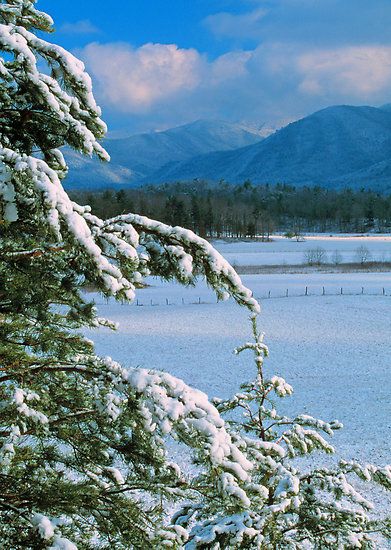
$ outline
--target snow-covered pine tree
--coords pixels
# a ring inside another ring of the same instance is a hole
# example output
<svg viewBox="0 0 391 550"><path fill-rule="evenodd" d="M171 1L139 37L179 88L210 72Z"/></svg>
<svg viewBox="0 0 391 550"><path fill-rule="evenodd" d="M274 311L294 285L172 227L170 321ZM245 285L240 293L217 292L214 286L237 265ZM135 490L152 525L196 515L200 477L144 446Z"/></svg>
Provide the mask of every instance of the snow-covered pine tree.
<svg viewBox="0 0 391 550"><path fill-rule="evenodd" d="M219 414L206 397L168 374L135 369L127 371L110 359L95 356L92 344L76 331L82 327L111 324L99 317L80 291L83 284L92 284L106 294L130 301L143 276L151 273L189 284L202 273L221 298L230 293L238 302L257 312L259 306L233 270L208 243L185 229L169 227L140 216L130 215L104 221L92 215L89 208L72 203L60 183L68 171L59 147L67 144L82 152L106 160L108 156L97 140L103 136L106 129L92 94L91 83L82 63L63 49L42 39L36 31L51 31L53 21L29 0L0 1L0 48L3 53L0 63L0 284L0 543L2 548L142 548L182 544L187 537L184 528L173 525L162 531L166 501L198 494L165 454L165 440L169 434L195 449L211 484L233 471L232 481L221 484L221 493L234 492L250 465L231 441Z"/></svg>
<svg viewBox="0 0 391 550"><path fill-rule="evenodd" d="M354 478L380 486L385 501L391 494L391 465L383 467L342 460L335 462L333 467L314 467L306 456L315 451L334 453L334 449L324 437L343 427L338 421L324 422L306 414L292 418L279 414L275 401L293 394L293 388L280 376L265 376L264 359L269 353L262 334L257 331L256 317L252 316L253 340L236 349L237 354L247 350L254 354L256 375L254 380L241 386L241 391L226 401L214 399L214 404L226 422L226 426L233 442L252 465L249 478L241 484L244 500L248 499L240 511L235 503L213 498L213 487L201 505L188 503L174 515L173 522L190 531L186 549L209 548L217 549L236 548L273 550L280 549L300 550L309 549L352 550L356 548L381 550L391 547L391 522L384 510L374 510L374 505L354 487Z"/></svg>
<svg viewBox="0 0 391 550"><path fill-rule="evenodd" d="M268 400L274 391L279 397L292 392L290 386L275 376L264 380L263 359L266 349L254 326L255 343L243 346L256 352L257 379L229 401L211 404L205 395L165 373L123 368L109 358L96 357L92 344L77 331L84 327L111 324L98 316L82 292L83 285L91 284L107 295L130 301L144 276L151 273L189 284L202 273L221 298L229 294L255 314L260 308L234 271L208 243L191 232L131 214L103 221L69 199L60 182L68 169L58 148L67 144L84 153L108 159L98 140L106 133L83 64L63 49L40 38L35 31L51 31L53 21L27 0L0 1L0 118L0 520L1 548L89 549L94 548L329 548L370 547L369 531L384 528L366 518L361 508L368 506L345 479L352 472L390 487L390 469L341 462L335 472L324 469L299 474L291 462L292 456L315 449L332 450L317 431L332 432L339 424L327 424L303 415L293 420L280 416ZM184 476L169 456L166 443L170 436L193 450L198 463L193 477ZM185 501L171 522L167 521L176 501ZM242 423L234 410L238 408L248 415Z"/></svg>

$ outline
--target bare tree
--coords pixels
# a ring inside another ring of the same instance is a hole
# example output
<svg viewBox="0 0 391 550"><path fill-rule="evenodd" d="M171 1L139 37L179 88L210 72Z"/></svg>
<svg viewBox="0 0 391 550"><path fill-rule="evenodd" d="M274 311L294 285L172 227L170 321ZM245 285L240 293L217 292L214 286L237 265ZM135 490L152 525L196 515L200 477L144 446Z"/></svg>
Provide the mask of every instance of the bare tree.
<svg viewBox="0 0 391 550"><path fill-rule="evenodd" d="M317 247L310 249L306 250L304 257L305 261L306 264L311 265L320 265L326 262L326 251L321 247Z"/></svg>
<svg viewBox="0 0 391 550"><path fill-rule="evenodd" d="M332 255L331 260L334 265L336 265L336 266L341 264L343 260L343 258L341 254L338 250L335 250Z"/></svg>
<svg viewBox="0 0 391 550"><path fill-rule="evenodd" d="M366 262L370 261L372 256L371 253L367 247L363 245L361 245L356 249L355 253L356 261L362 264L363 266Z"/></svg>

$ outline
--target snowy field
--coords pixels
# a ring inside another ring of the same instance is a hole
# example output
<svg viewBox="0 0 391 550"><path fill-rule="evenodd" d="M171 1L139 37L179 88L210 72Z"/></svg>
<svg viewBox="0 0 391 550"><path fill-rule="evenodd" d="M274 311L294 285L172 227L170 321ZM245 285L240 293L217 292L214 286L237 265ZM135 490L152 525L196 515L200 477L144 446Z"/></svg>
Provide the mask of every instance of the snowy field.
<svg viewBox="0 0 391 550"><path fill-rule="evenodd" d="M270 357L266 363L267 372L283 375L294 386L295 395L284 403L290 412L304 412L326 419L339 419L347 428L336 435L335 441L343 456L385 463L391 460L391 410L390 389L391 357L390 331L391 327L391 278L389 274L369 274L262 276L258 275L243 277L244 282L253 289L255 295L262 295L265 288L272 288L276 296L287 287L293 289L307 284L310 290L316 288L327 279L326 288L338 290L341 284L348 288L364 286L374 291L385 285L388 295L320 295L269 299L263 300L260 324L270 349ZM246 311L231 301L217 304L212 293L202 285L189 289L152 279L154 285L139 292L139 301L147 305L121 305L94 295L100 314L121 323L118 333L103 329L91 334L100 354L108 354L125 365L164 369L213 396L227 397L235 391L240 383L253 375L251 358L233 356L232 350L250 337Z"/></svg>
<svg viewBox="0 0 391 550"><path fill-rule="evenodd" d="M391 401L390 397L391 351L391 273L318 273L282 274L243 275L242 280L261 299L262 311L258 325L265 333L265 340L271 351L265 365L267 373L282 375L294 388L294 396L279 403L287 414L306 413L326 420L339 419L346 427L336 434L333 442L340 457L384 465L391 462ZM118 332L101 329L87 333L96 343L98 353L111 356L125 365L166 370L205 392L210 396L228 397L237 390L240 384L254 375L251 355L233 356L233 349L250 338L248 312L231 301L217 303L214 295L202 281L196 287L188 288L150 278L148 287L138 292L138 304L124 305L105 300L97 294L88 295L96 300L100 315L121 323ZM256 252L246 252L250 247L300 247L309 243L294 243L285 240L272 243L242 243L220 244L220 252L227 246L242 264L248 263L246 254L256 257ZM382 511L391 511L391 504L380 490L371 495ZM373 250L380 250L391 246L391 240L373 241ZM356 248L358 243L338 240L339 246ZM331 459L323 455L312 459L322 464L328 464ZM326 240L332 250L335 245Z"/></svg>
<svg viewBox="0 0 391 550"><path fill-rule="evenodd" d="M372 261L391 261L391 235L356 236L348 235L338 235L330 236L318 235L306 236L304 241L300 242L280 236L272 236L272 242L236 242L216 241L214 245L232 265L299 265L305 262L306 251L319 247L324 249L326 255L323 261L332 263L335 251L339 252L342 262L353 262L360 261L357 257L357 249L362 246L368 248Z"/></svg>

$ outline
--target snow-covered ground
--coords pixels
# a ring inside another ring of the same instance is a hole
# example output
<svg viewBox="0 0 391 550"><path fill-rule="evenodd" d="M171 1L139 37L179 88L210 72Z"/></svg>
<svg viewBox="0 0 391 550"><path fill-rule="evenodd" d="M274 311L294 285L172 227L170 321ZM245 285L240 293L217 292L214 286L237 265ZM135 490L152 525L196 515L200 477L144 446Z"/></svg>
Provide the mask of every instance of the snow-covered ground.
<svg viewBox="0 0 391 550"><path fill-rule="evenodd" d="M280 402L287 413L306 413L326 420L339 419L346 428L335 435L334 441L339 457L384 465L391 462L391 401L390 397L391 351L391 273L335 273L285 274L243 275L243 282L254 291L254 296L263 298L259 326L265 332L271 355L266 362L267 373L282 375L294 388L294 396ZM99 354L109 355L127 366L138 366L166 370L205 392L210 396L227 397L237 390L240 383L251 378L254 374L251 356L234 356L232 350L250 338L250 327L247 311L230 301L217 303L214 294L202 282L193 288L185 288L173 283L165 283L157 279L149 279L150 286L138 292L138 305L122 305L93 294L100 314L120 323L118 332L103 329L87 334L95 340ZM381 510L390 510L391 506L383 494L375 492L373 497ZM240 243L238 257L241 261L247 243ZM322 463L328 459L322 457L313 458ZM284 246L295 245L284 240ZM391 246L388 240L381 246ZM306 286L309 296L304 296Z"/></svg>
<svg viewBox="0 0 391 550"><path fill-rule="evenodd" d="M391 318L391 278L389 274L369 274L251 276L243 277L245 283L254 290L255 296L265 294L265 289L272 289L273 294L282 296L285 288L300 289L307 285L310 290L324 283L330 294L263 300L260 324L271 352L266 365L267 372L281 374L294 386L295 395L284 403L290 411L305 412L326 419L338 418L346 427L335 439L344 457L389 462L391 455L391 402L390 398L391 348L390 340ZM100 314L121 323L118 333L103 329L92 334L99 353L111 356L125 365L164 369L213 396L226 397L235 391L240 383L253 375L251 358L233 356L232 349L249 338L248 313L231 301L217 304L212 293L202 284L190 289L152 279L153 286L139 291L139 300L144 306L118 304L95 295ZM331 288L338 290L341 285L348 289L365 287L374 291L385 286L388 295L331 295Z"/></svg>
<svg viewBox="0 0 391 550"><path fill-rule="evenodd" d="M337 250L341 256L340 262L358 262L357 249L361 247L368 248L372 261L391 261L391 235L387 235L372 235L368 236L352 235L316 235L306 236L304 241L300 242L277 235L273 236L271 242L229 242L220 240L215 242L215 246L231 264L242 265L298 265L305 262L306 251L320 247L324 250L326 255L323 261L333 263L333 255Z"/></svg>
<svg viewBox="0 0 391 550"><path fill-rule="evenodd" d="M241 279L253 292L255 297L261 300L269 297L274 298L285 297L288 289L288 297L301 296L305 295L307 287L307 295L323 295L323 288L326 295L340 294L342 289L342 293L347 295L352 294L379 295L383 294L383 288L385 294L391 295L391 273L387 272L371 273L362 272L358 273L279 273L255 275L242 275ZM185 288L179 285L163 282L157 279L150 279L148 282L151 286L138 292L137 297L137 303L141 306L157 306L168 305L181 305L203 303L216 303L216 298L214 292L208 289L204 284L200 284L193 288Z"/></svg>

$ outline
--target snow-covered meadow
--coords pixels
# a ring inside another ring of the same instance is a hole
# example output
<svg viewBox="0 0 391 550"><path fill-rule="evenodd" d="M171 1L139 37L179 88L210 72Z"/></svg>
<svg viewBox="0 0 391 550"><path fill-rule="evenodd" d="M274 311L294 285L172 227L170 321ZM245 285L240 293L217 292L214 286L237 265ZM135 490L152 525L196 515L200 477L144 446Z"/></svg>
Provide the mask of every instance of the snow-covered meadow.
<svg viewBox="0 0 391 550"><path fill-rule="evenodd" d="M391 282L389 274L346 274L332 275L312 274L308 275L251 276L243 277L246 284L253 289L256 296L264 294L264 289L272 288L275 295L283 296L285 287L292 289L292 297L264 299L259 323L270 349L270 357L266 363L267 372L281 374L293 385L295 393L284 405L291 411L304 412L326 419L338 418L347 428L338 434L338 446L344 456L383 462L389 461L391 452L391 402L390 398L391 347L390 340L391 318ZM123 305L94 296L100 314L118 322L120 326L117 333L104 329L91 333L100 354L108 355L128 366L139 366L166 370L213 396L227 397L237 389L238 385L253 375L251 358L233 356L232 350L249 338L248 312L231 302L217 303L212 293L201 284L194 288L188 289L152 279L153 286L139 291L139 303L144 306ZM307 283L310 293L323 283L331 292L325 295L293 296L294 288L301 289ZM337 295L340 285L359 290L363 285L378 295ZM384 296L379 292L384 286L388 295Z"/></svg>
<svg viewBox="0 0 391 550"><path fill-rule="evenodd" d="M305 262L306 253L312 249L321 248L326 253L322 263L333 262L333 256L337 250L340 255L339 262L355 262L360 261L357 249L364 246L370 253L369 258L374 261L387 262L391 261L391 235L331 235L319 235L306 235L302 242L295 239L288 239L279 235L273 235L271 242L229 242L221 240L214 242L215 246L232 265L298 265Z"/></svg>
<svg viewBox="0 0 391 550"><path fill-rule="evenodd" d="M266 361L266 373L282 375L294 388L294 395L279 404L287 413L306 413L326 420L339 419L345 427L333 438L339 457L380 464L389 464L391 456L391 411L390 388L391 360L391 273L317 273L245 275L241 280L261 299L262 311L259 321L271 354ZM120 323L117 333L104 328L88 334L96 343L98 353L111 356L125 365L167 370L211 396L227 397L237 390L240 384L254 375L251 356L233 354L233 349L250 338L250 325L247 311L230 301L217 303L214 294L202 282L191 288L150 278L148 287L138 291L138 304L122 305L93 294L100 314ZM236 244L235 257L241 262L248 243ZM381 509L390 507L382 499ZM314 460L328 460L321 456ZM308 296L304 295L307 286Z"/></svg>

